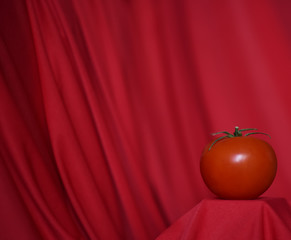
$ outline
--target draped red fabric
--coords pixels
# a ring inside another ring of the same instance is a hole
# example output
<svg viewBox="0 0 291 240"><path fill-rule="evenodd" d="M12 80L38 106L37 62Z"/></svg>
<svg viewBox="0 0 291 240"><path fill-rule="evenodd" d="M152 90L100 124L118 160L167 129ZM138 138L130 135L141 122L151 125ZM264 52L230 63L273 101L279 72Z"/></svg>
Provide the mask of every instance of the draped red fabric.
<svg viewBox="0 0 291 240"><path fill-rule="evenodd" d="M71 0L1 0L0 5L0 188L0 236L1 240L38 239L153 239L204 198L212 196L203 183L199 170L199 158L204 145L211 139L210 133L225 130L231 131L235 126L257 128L271 135L272 139L266 139L275 149L278 159L278 171L274 183L264 195L274 197L291 198L290 186L291 180L290 170L291 100L290 90L291 86L291 3L285 0L262 1L140 0L89 0L85 1Z"/></svg>
<svg viewBox="0 0 291 240"><path fill-rule="evenodd" d="M290 239L291 235L291 215L290 200L289 203L284 199L280 198L259 198L254 200L231 200L209 199L204 199L192 209L180 218L162 233L156 240L191 240L218 239L231 240L262 239L266 240L279 239Z"/></svg>

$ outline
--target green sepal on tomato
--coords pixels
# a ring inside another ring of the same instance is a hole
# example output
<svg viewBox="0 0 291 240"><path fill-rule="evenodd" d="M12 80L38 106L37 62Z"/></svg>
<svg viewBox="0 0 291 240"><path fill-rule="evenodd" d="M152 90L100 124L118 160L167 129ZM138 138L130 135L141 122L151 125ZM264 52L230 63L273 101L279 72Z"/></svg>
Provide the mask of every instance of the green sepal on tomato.
<svg viewBox="0 0 291 240"><path fill-rule="evenodd" d="M224 199L239 199L243 200L250 199L256 199L266 191L271 185L276 175L277 169L277 160L275 152L269 143L259 138L253 137L254 134L264 134L269 136L268 134L260 132L251 132L243 135L243 132L257 130L253 128L240 129L236 126L233 134L225 131L216 133L212 135L224 134L224 135L213 140L203 150L200 162L200 169L201 175L207 187L218 197Z"/></svg>

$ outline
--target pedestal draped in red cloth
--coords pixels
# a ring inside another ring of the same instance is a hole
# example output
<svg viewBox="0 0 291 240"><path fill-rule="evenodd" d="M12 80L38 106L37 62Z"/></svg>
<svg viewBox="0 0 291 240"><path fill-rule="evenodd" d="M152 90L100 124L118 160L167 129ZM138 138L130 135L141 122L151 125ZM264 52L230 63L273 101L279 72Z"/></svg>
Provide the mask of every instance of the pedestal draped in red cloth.
<svg viewBox="0 0 291 240"><path fill-rule="evenodd" d="M155 240L200 240L258 240L291 239L291 206L289 202L282 198L263 198L255 200L229 200L207 199L202 201L174 223L164 232Z"/></svg>
<svg viewBox="0 0 291 240"><path fill-rule="evenodd" d="M203 183L199 170L199 160L202 149L210 139L210 133L225 130L231 131L236 124L242 128L256 127L271 135L270 143L275 149L278 159L278 175L266 195L291 199L290 187L291 183L289 151L291 131L290 91L291 85L291 27L290 2L282 0L271 1L137 0L0 0L0 194L0 240L26 239L30 240L105 239L147 240L153 239L202 199L212 196Z"/></svg>

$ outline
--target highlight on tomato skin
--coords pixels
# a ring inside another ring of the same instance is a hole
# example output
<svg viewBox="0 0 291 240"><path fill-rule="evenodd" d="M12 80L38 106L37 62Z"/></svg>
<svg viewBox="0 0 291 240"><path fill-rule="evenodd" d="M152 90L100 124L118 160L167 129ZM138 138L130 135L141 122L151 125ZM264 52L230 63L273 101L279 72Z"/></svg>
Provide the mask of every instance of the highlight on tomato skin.
<svg viewBox="0 0 291 240"><path fill-rule="evenodd" d="M200 165L200 169L201 175L205 183L209 190L222 199L255 199L264 193L271 185L276 175L277 169L277 160L275 152L270 144L263 140L252 136L249 134L242 135L242 131L257 130L255 129L244 129L240 130L237 126L233 135L227 132L218 132L221 133L226 134L226 137L220 137L215 139L206 146L205 147L201 156ZM257 134L257 132L252 134Z"/></svg>

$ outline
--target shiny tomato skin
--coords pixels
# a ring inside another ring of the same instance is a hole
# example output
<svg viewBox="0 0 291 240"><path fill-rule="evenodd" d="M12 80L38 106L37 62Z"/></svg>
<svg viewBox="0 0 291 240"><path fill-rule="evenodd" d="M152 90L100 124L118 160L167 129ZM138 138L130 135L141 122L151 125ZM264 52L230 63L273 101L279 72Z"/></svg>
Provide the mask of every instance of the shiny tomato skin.
<svg viewBox="0 0 291 240"><path fill-rule="evenodd" d="M276 175L277 167L277 161L275 153L270 144L260 139L248 136L238 136L240 137L225 138L217 142L209 149L211 143L205 147L201 157L200 166L200 171L203 179L206 185L214 194L223 199L255 199L265 192L271 185Z"/></svg>

